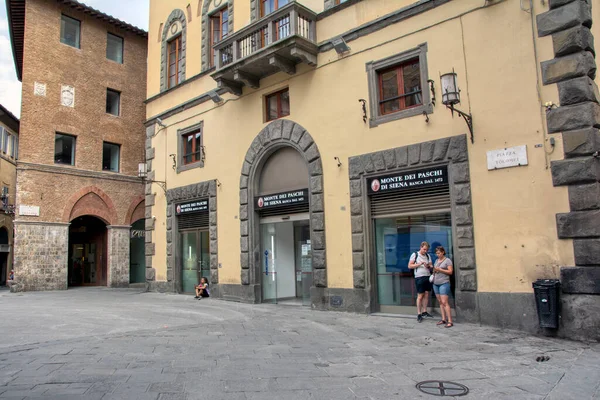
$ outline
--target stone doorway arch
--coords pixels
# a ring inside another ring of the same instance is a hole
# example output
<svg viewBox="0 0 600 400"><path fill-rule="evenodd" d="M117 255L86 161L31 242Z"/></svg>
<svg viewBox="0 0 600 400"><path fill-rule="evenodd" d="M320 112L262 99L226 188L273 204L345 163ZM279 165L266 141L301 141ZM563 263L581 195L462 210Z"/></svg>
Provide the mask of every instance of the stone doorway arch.
<svg viewBox="0 0 600 400"><path fill-rule="evenodd" d="M259 270L260 250L259 227L259 219L253 201L264 162L276 151L286 147L291 147L300 153L307 163L309 176L310 233L312 249L313 285L320 288L327 288L326 251L322 161L317 145L310 134L301 125L289 120L277 120L269 124L256 136L246 154L242 168L240 182L240 207L241 281L242 285L254 285L254 301L258 301L261 297L261 284Z"/></svg>

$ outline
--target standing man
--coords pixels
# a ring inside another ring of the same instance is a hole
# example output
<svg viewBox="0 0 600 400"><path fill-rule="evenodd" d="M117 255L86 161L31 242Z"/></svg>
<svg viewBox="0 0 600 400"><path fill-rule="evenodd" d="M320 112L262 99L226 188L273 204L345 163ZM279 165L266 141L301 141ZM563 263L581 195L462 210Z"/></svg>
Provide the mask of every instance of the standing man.
<svg viewBox="0 0 600 400"><path fill-rule="evenodd" d="M431 273L432 265L431 258L428 253L430 246L428 242L425 241L421 243L419 251L411 255L409 261L408 268L414 270L416 288L418 293L417 300L417 319L420 324L425 316L426 317L433 318L434 317L427 312L428 301L432 286L429 280Z"/></svg>

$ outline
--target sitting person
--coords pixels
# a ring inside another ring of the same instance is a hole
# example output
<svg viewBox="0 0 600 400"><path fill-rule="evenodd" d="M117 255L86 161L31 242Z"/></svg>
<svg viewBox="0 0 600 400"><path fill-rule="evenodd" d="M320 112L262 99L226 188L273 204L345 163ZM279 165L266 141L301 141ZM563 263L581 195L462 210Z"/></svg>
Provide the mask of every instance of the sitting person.
<svg viewBox="0 0 600 400"><path fill-rule="evenodd" d="M6 285L10 288L11 286L15 284L14 275L14 270L11 270L7 281L6 280Z"/></svg>
<svg viewBox="0 0 600 400"><path fill-rule="evenodd" d="M204 297L210 297L209 286L208 280L204 277L202 277L200 283L200 284L195 286L196 294L195 299L201 300Z"/></svg>

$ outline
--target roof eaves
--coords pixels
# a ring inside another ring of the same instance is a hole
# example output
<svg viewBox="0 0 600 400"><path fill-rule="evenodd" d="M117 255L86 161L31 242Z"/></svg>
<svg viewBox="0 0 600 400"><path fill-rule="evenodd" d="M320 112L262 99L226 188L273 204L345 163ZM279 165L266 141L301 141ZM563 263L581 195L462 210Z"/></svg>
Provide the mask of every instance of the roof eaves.
<svg viewBox="0 0 600 400"><path fill-rule="evenodd" d="M14 60L16 74L19 81L22 81L22 67L18 61L17 52L15 42L15 35L13 23L13 11L11 7L13 1L9 0L6 0L6 7L8 22L10 39L13 56L13 62ZM20 41L22 46L23 37L21 35Z"/></svg>

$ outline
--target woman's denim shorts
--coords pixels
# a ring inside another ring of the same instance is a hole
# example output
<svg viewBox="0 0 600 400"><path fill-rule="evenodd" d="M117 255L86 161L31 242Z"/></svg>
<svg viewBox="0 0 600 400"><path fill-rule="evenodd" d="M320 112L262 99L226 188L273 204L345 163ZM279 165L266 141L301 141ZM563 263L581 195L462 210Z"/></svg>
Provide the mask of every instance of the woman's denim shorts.
<svg viewBox="0 0 600 400"><path fill-rule="evenodd" d="M451 286L449 282L439 285L433 285L433 289L435 294L438 295L444 295L449 296L451 293Z"/></svg>

